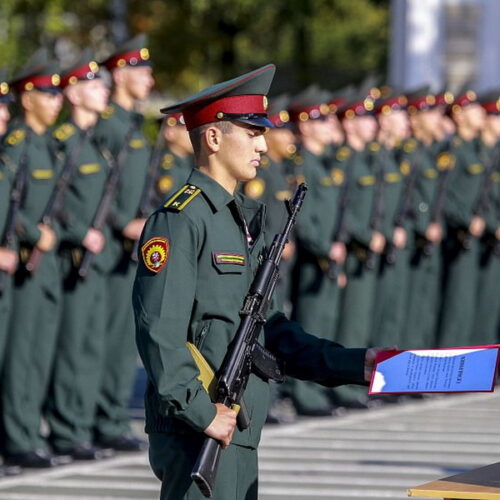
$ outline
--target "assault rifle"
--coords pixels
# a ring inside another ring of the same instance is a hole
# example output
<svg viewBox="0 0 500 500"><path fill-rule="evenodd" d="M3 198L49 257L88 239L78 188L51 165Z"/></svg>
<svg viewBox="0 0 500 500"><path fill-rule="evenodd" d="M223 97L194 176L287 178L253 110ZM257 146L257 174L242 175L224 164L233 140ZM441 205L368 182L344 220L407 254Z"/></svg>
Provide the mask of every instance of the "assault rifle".
<svg viewBox="0 0 500 500"><path fill-rule="evenodd" d="M240 314L241 320L233 340L229 346L218 374L218 380L216 390L216 403L221 403L229 407L240 403L251 373L256 368L254 358L258 352L261 357L263 352L272 355L263 349L257 341L261 330L266 320L266 314L279 274L279 266L283 250L288 239L302 205L307 189L307 185L303 183L298 186L292 201L286 201L288 217L283 231L275 236L266 258L261 263L245 298ZM206 437L191 476L204 496L208 498L212 497L222 448L219 441L210 437ZM240 430L248 427L250 423L247 417L239 426Z"/></svg>
<svg viewBox="0 0 500 500"><path fill-rule="evenodd" d="M75 171L77 165L77 161L84 143L91 133L91 129L81 131L77 144L73 148L66 160L50 198L41 218L41 222L45 225L50 227L53 225L54 219L61 211L65 194ZM37 270L43 255L43 253L36 245L32 250L25 266L26 270L32 274Z"/></svg>
<svg viewBox="0 0 500 500"><path fill-rule="evenodd" d="M373 232L380 232L384 220L385 212L385 201L384 197L385 191L385 174L386 170L385 165L388 158L388 150L382 145L380 145L381 151L377 157L379 164L376 177L376 183L372 209L370 223L370 227ZM377 260L376 259L376 254L368 247L365 263L365 267L370 270L375 269Z"/></svg>
<svg viewBox="0 0 500 500"><path fill-rule="evenodd" d="M95 214L91 227L97 230L101 231L106 223L115 197L124 163L130 151L130 142L133 135L137 129L137 125L134 121L128 130L125 136L124 141L116 159L107 151L102 151L111 168L108 176L105 189ZM78 274L81 279L86 279L94 259L95 254L85 248L83 255L78 271Z"/></svg>
<svg viewBox="0 0 500 500"><path fill-rule="evenodd" d="M27 128L24 147L19 159L18 168L15 175L10 195L9 213L1 246L13 250L15 247L15 237L20 208L28 176L28 152L32 134L31 128ZM0 270L0 296L5 291L7 275L6 271Z"/></svg>
<svg viewBox="0 0 500 500"><path fill-rule="evenodd" d="M152 210L151 201L153 197L158 169L159 168L164 141L163 133L166 126L166 117L162 122L160 129L158 133L154 149L151 154L150 160L145 183L141 196L137 216L139 218L145 218L149 216ZM131 253L131 257L133 261L137 262L138 258L138 249L139 241L135 240L133 243L133 249Z"/></svg>

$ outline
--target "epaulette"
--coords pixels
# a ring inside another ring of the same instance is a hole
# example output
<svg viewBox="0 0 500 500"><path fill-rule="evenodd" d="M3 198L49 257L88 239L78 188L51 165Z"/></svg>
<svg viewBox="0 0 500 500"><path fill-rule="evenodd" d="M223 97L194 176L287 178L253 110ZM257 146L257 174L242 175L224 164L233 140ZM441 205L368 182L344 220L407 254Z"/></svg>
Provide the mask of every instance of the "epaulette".
<svg viewBox="0 0 500 500"><path fill-rule="evenodd" d="M352 153L351 149L345 146L341 146L336 153L336 159L341 162L344 161L350 157Z"/></svg>
<svg viewBox="0 0 500 500"><path fill-rule="evenodd" d="M410 153L414 151L416 149L417 145L417 143L415 139L409 139L405 141L403 145L403 149L406 153Z"/></svg>
<svg viewBox="0 0 500 500"><path fill-rule="evenodd" d="M5 142L9 145L14 146L23 141L26 135L26 131L23 129L15 129L6 137Z"/></svg>
<svg viewBox="0 0 500 500"><path fill-rule="evenodd" d="M380 149L380 144L376 142L371 142L369 145L369 147L370 151L374 152L378 152Z"/></svg>
<svg viewBox="0 0 500 500"><path fill-rule="evenodd" d="M109 105L101 114L101 118L104 119L108 119L113 115L115 111L115 107L111 105Z"/></svg>
<svg viewBox="0 0 500 500"><path fill-rule="evenodd" d="M186 184L171 197L163 206L171 211L178 212L182 211L193 199L201 193L201 189L194 185L190 184Z"/></svg>
<svg viewBox="0 0 500 500"><path fill-rule="evenodd" d="M58 140L63 142L65 141L70 137L75 134L76 130L75 126L69 123L65 123L59 127L54 131L53 136Z"/></svg>
<svg viewBox="0 0 500 500"><path fill-rule="evenodd" d="M442 171L445 170L450 170L454 168L455 164L455 156L447 152L442 152L437 156L436 163L438 169Z"/></svg>

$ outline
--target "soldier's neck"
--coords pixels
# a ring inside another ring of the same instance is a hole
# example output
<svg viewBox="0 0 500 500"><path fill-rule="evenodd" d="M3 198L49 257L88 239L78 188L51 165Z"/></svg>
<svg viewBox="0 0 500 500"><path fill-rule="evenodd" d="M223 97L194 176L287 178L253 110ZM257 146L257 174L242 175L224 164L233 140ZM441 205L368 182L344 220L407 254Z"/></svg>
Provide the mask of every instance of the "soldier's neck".
<svg viewBox="0 0 500 500"><path fill-rule="evenodd" d="M475 131L468 127L459 126L457 130L457 133L459 137L465 141L469 141L472 140L477 137L477 133Z"/></svg>
<svg viewBox="0 0 500 500"><path fill-rule="evenodd" d="M112 97L112 100L127 111L133 111L135 106L135 99L131 96L129 92L124 89L120 87L115 87Z"/></svg>
<svg viewBox="0 0 500 500"><path fill-rule="evenodd" d="M233 196L238 184L238 179L236 179L230 174L227 171L222 165L218 165L213 162L209 160L207 164L198 166L199 171L211 178L219 184L228 192Z"/></svg>
<svg viewBox="0 0 500 500"><path fill-rule="evenodd" d="M365 143L361 138L356 135L352 134L347 134L346 141L349 146L353 149L357 151L361 151L365 149Z"/></svg>
<svg viewBox="0 0 500 500"><path fill-rule="evenodd" d="M86 130L95 125L96 121L97 121L98 115L95 113L79 107L74 107L71 114L74 122L81 130Z"/></svg>
<svg viewBox="0 0 500 500"><path fill-rule="evenodd" d="M482 133L481 135L481 139L484 144L489 147L492 147L496 145L498 141L498 137L494 131L488 128L485 128Z"/></svg>
<svg viewBox="0 0 500 500"><path fill-rule="evenodd" d="M301 140L303 147L311 153L315 155L319 156L323 154L326 148L326 146L317 140L313 137L307 136L301 136Z"/></svg>
<svg viewBox="0 0 500 500"><path fill-rule="evenodd" d="M47 128L47 126L39 121L35 116L28 112L26 112L25 115L25 123L38 135L42 135L46 132Z"/></svg>

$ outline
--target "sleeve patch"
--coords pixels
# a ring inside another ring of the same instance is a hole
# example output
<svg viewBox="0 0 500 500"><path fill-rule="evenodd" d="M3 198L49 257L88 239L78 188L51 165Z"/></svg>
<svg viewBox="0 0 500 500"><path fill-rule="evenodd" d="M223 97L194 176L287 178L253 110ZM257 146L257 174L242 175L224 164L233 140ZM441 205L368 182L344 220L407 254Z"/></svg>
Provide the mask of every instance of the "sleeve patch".
<svg viewBox="0 0 500 500"><path fill-rule="evenodd" d="M148 270L156 274L160 272L165 266L169 258L170 248L169 241L167 238L159 237L153 237L141 246L141 253L144 264Z"/></svg>

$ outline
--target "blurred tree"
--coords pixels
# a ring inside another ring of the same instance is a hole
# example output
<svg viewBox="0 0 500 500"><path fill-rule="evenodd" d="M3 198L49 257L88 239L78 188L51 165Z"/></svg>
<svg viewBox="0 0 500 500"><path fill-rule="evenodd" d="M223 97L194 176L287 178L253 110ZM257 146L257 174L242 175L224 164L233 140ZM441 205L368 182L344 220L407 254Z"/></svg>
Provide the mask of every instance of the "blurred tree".
<svg viewBox="0 0 500 500"><path fill-rule="evenodd" d="M70 0L0 0L0 66L7 66L13 71L21 66L40 43L52 47L63 62L71 59L81 46L91 45L99 57L105 57L113 48L116 40L138 32L148 32L158 88L175 98L197 90L217 80L228 78L262 64L274 62L279 68L273 92L294 91L314 81L328 88L334 88L359 81L368 73L385 74L387 54L389 13L389 0L214 0L87 0L81 3Z"/></svg>

